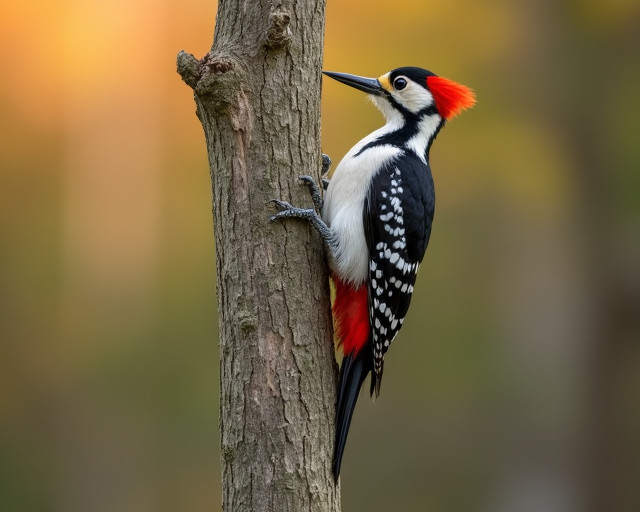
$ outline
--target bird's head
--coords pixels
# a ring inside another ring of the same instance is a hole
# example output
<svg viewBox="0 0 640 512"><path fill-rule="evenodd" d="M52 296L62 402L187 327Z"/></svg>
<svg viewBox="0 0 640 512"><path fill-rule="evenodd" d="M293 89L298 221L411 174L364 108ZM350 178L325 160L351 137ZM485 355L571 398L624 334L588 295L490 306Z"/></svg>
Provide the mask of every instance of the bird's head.
<svg viewBox="0 0 640 512"><path fill-rule="evenodd" d="M388 121L392 121L397 118L405 119L410 118L420 118L426 115L438 114L443 120L448 120L456 116L463 110L469 108L475 104L475 96L472 90L465 86L444 78L424 69L416 67L401 67L393 70L377 78L367 78L349 74L325 71L324 74L345 84L370 94L373 100Z"/></svg>

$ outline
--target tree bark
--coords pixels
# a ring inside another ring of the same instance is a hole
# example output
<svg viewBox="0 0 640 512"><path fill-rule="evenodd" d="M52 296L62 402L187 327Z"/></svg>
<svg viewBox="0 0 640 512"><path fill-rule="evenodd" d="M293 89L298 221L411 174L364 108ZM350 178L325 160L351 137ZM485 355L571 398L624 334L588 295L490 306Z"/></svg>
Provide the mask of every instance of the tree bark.
<svg viewBox="0 0 640 512"><path fill-rule="evenodd" d="M212 49L201 61L182 51L178 56L178 72L194 91L197 113L205 132L212 185L215 234L220 343L220 412L223 509L227 511L340 511L340 495L331 473L336 377L327 270L320 239L304 222L270 223L268 201L273 198L289 198L297 204L310 204L307 188L299 185L298 174L319 176L321 167L320 130L320 96L325 0L242 2L238 0L220 0Z"/></svg>

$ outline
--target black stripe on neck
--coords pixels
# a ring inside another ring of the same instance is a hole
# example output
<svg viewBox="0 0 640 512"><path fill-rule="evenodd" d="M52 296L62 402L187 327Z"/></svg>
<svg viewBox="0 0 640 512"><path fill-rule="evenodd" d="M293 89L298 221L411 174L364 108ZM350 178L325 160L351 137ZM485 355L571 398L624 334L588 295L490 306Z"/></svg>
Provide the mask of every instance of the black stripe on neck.
<svg viewBox="0 0 640 512"><path fill-rule="evenodd" d="M396 102L391 96L387 94L387 98L395 109L401 113L404 121L401 127L394 131L384 134L362 147L355 156L358 156L368 149L378 146L389 145L397 147L401 149L406 149L406 145L419 131L419 123L424 118L438 113L435 105L431 105L415 113L409 111L401 105ZM425 159L428 159L429 151L432 143L444 123L444 118L439 124L433 135L428 142L426 149Z"/></svg>

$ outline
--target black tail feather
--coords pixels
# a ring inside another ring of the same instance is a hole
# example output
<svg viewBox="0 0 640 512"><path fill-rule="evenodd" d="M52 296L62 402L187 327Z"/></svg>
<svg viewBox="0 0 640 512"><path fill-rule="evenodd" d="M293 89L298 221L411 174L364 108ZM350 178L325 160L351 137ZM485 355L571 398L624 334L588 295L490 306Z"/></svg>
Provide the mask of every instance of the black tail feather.
<svg viewBox="0 0 640 512"><path fill-rule="evenodd" d="M341 462L350 425L354 408L356 404L361 386L369 373L371 368L371 356L366 349L359 351L358 356L348 355L344 356L341 368L340 375L338 397L336 413L336 425L333 467L334 477L337 481L340 471Z"/></svg>

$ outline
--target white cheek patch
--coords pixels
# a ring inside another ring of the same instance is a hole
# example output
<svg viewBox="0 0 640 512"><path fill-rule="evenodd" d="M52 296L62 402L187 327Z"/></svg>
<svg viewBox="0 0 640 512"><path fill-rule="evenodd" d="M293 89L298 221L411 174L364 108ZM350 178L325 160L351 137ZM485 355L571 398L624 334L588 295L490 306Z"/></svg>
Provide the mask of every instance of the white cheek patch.
<svg viewBox="0 0 640 512"><path fill-rule="evenodd" d="M411 112L416 113L434 104L433 96L427 89L411 81L408 81L407 86L401 91L392 91L391 93L394 99L405 108Z"/></svg>

